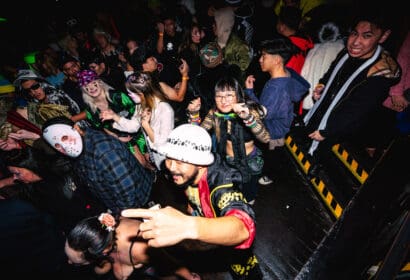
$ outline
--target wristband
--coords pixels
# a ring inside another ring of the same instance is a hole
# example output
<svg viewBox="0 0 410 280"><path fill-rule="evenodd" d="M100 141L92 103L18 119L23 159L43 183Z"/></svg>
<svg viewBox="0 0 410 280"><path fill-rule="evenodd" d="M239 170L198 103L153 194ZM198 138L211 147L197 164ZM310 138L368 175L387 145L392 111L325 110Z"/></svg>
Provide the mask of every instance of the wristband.
<svg viewBox="0 0 410 280"><path fill-rule="evenodd" d="M201 118L199 117L195 119L190 119L191 124L200 124L201 122Z"/></svg>
<svg viewBox="0 0 410 280"><path fill-rule="evenodd" d="M164 33L162 32L160 32L157 34L161 37L165 36L164 35Z"/></svg>
<svg viewBox="0 0 410 280"><path fill-rule="evenodd" d="M187 76L183 76L182 79L183 81L188 80L189 80L189 77Z"/></svg>

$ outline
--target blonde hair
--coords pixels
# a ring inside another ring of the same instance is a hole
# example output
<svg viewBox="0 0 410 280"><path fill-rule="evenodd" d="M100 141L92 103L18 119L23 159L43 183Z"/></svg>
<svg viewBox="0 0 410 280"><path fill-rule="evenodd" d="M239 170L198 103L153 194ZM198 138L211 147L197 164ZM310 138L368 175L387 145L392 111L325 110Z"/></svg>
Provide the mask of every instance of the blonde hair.
<svg viewBox="0 0 410 280"><path fill-rule="evenodd" d="M97 111L97 107L94 101L95 101L95 99L89 95L85 87L81 87L83 100L85 104L87 104L90 108L93 113L94 113ZM112 100L109 95L109 90L113 89L112 87L100 79L96 80L96 81L101 89L102 89L104 94L106 98L109 102L112 102Z"/></svg>

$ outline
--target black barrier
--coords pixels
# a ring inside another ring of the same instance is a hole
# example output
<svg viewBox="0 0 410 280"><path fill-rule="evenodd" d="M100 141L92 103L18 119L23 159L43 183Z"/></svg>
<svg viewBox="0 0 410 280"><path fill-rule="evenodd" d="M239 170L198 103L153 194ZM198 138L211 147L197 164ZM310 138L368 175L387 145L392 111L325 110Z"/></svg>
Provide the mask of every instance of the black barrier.
<svg viewBox="0 0 410 280"><path fill-rule="evenodd" d="M309 180L314 187L321 198L327 207L334 216L334 217L339 218L342 213L343 209L339 202L338 202L333 194L329 189L326 184L326 180L322 178L318 177L314 177ZM288 136L286 139L285 144L287 148L300 167L306 176L308 174L310 169L312 165L310 161L303 151L300 150L297 145L293 140L291 136Z"/></svg>
<svg viewBox="0 0 410 280"><path fill-rule="evenodd" d="M319 245L316 250L305 264L295 279L300 280L313 279L317 280L326 279L370 279L364 276L370 267L384 258L385 269L380 271L381 279L400 279L393 277L398 273L397 270L405 271L408 265L403 258L408 252L408 236L407 232L402 235L395 225L401 225L397 222L408 210L408 187L410 183L410 176L407 163L410 157L410 139L408 138L396 139L383 156L378 161L367 179L348 204L340 217ZM404 243L406 251L395 251L395 245ZM388 254L391 250L395 254ZM393 243L394 239L399 243Z"/></svg>
<svg viewBox="0 0 410 280"><path fill-rule="evenodd" d="M337 144L332 147L332 150L336 156L351 173L362 185L365 182L369 175L369 172L361 165L359 163L352 154L347 151L341 144Z"/></svg>
<svg viewBox="0 0 410 280"><path fill-rule="evenodd" d="M331 183L329 179L332 179L332 174L328 174L327 178L324 176L317 175L312 178L308 178L309 171L313 164L309 158L297 145L290 134L286 139L286 146L293 157L303 172L307 179L313 186L327 207L337 219L341 214L344 207L348 202L352 195L342 195L336 191L338 187ZM339 162L341 165L343 173L349 174L359 183L359 187L364 184L368 177L373 166L369 166L369 164L363 164L364 160L356 153L353 148L351 152L341 144L337 144L332 147L332 151L335 156L335 161ZM344 184L337 180L339 184ZM346 181L346 185L350 185Z"/></svg>

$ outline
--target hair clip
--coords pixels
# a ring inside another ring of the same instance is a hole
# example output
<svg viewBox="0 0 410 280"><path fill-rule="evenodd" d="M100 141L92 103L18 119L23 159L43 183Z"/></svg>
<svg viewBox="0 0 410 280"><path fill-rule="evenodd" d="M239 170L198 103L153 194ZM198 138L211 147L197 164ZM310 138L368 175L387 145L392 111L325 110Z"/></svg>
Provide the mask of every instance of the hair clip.
<svg viewBox="0 0 410 280"><path fill-rule="evenodd" d="M102 225L102 227L105 227L107 231L112 232L110 231L114 231L116 223L115 219L111 214L107 213L102 213L98 218Z"/></svg>

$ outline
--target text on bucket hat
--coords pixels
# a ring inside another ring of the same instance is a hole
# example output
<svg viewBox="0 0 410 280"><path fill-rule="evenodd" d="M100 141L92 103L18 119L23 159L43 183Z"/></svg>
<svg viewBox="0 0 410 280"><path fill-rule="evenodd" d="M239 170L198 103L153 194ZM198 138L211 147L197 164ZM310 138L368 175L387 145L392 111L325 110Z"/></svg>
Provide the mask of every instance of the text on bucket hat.
<svg viewBox="0 0 410 280"><path fill-rule="evenodd" d="M211 150L212 146L212 141L208 132L203 128L197 125L189 124L183 124L173 129L167 139L166 143L158 148L158 152L169 158L170 158L197 165L209 165L213 163L214 157Z"/></svg>
<svg viewBox="0 0 410 280"><path fill-rule="evenodd" d="M83 70L77 73L78 83L80 87L86 86L89 83L100 78L98 76L95 71L89 70Z"/></svg>

